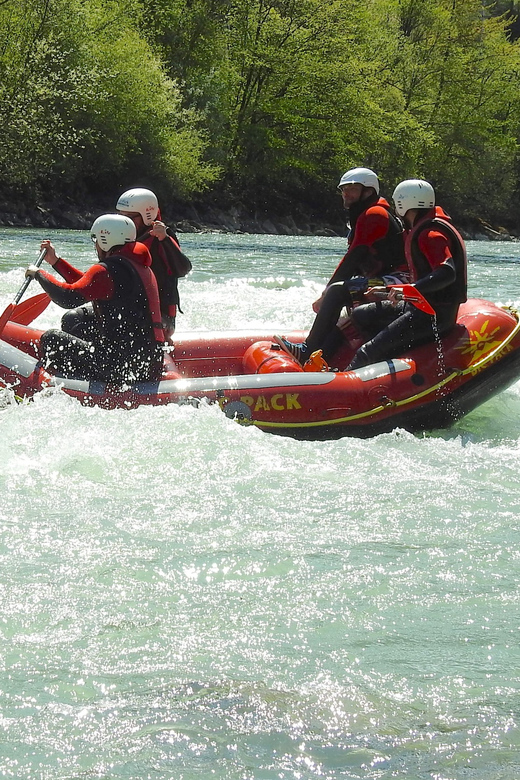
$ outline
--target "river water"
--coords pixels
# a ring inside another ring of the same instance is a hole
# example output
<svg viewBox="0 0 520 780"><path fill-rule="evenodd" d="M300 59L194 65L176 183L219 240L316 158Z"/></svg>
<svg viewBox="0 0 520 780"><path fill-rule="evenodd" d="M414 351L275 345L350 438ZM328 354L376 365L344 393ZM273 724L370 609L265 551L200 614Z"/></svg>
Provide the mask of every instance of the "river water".
<svg viewBox="0 0 520 780"><path fill-rule="evenodd" d="M55 390L19 406L0 397L0 557L0 777L22 780L309 780L313 779L516 780L520 775L520 386L519 382L446 431L414 436L400 430L368 440L300 442L239 426L213 406L145 408L132 411L88 409ZM181 242L195 269L181 284L183 310L177 329L272 327L275 332L311 325L311 304L343 253L343 238L184 235ZM468 243L470 295L520 307L520 243ZM0 302L2 311L22 284L24 267L37 257L41 235L35 230L0 230ZM87 232L51 231L58 253L85 269L94 258ZM52 305L38 320L40 327L57 326L60 311Z"/></svg>

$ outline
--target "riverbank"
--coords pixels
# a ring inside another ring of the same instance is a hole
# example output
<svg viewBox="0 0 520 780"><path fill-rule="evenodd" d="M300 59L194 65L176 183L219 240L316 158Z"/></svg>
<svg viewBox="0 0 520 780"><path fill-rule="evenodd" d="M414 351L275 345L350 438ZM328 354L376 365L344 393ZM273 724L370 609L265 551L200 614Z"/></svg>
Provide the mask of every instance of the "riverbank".
<svg viewBox="0 0 520 780"><path fill-rule="evenodd" d="M244 208L232 207L226 210L203 204L175 204L163 209L163 220L179 233L201 233L208 232L316 236L346 236L347 229L341 211L336 220L328 221L314 213L282 216L266 211L248 211ZM22 203L14 204L0 203L0 227L22 227L58 229L88 230L97 216L113 210L113 205L106 204L100 209L88 208L81 211L73 204L61 201L44 205L28 206ZM511 230L499 225L492 225L481 219L454 219L465 240L506 241L520 241L520 230Z"/></svg>
<svg viewBox="0 0 520 780"><path fill-rule="evenodd" d="M340 236L346 233L345 224L338 220L332 224L312 215L307 215L296 220L291 216L282 217L266 212L251 212L235 207L225 210L202 204L174 204L161 210L163 220L179 233L199 233L206 232L325 236ZM62 202L31 207L19 204L9 206L0 202L0 227L32 227L39 228L88 230L97 216L114 210L114 203L106 204L98 208L91 207L80 211L74 205Z"/></svg>

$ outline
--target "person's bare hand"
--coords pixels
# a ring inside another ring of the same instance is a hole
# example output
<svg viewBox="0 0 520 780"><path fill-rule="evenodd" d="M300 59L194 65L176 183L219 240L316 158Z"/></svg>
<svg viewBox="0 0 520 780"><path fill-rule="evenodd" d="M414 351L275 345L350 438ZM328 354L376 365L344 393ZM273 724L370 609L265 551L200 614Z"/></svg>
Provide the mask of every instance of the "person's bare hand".
<svg viewBox="0 0 520 780"><path fill-rule="evenodd" d="M46 249L46 253L44 259L48 263L53 267L59 259L57 255L54 247L50 240L44 240L41 242L40 249L42 250Z"/></svg>
<svg viewBox="0 0 520 780"><path fill-rule="evenodd" d="M152 226L152 230L150 231L150 235L157 237L160 242L165 239L167 235L167 230L166 226L163 222L159 221L154 221Z"/></svg>
<svg viewBox="0 0 520 780"><path fill-rule="evenodd" d="M364 294L365 301L370 302L375 302L381 300L387 299L389 296L389 291L387 287L383 286L373 286L375 287L368 288Z"/></svg>

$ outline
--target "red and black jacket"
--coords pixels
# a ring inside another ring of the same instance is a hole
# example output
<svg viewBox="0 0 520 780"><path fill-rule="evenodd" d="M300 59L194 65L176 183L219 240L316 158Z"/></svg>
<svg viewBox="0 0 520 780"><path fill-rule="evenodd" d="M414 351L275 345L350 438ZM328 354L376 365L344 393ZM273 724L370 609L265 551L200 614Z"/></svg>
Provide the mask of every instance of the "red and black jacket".
<svg viewBox="0 0 520 780"><path fill-rule="evenodd" d="M467 256L464 241L442 208L437 206L419 218L406 235L405 244L406 259L415 285L437 311L437 307L455 306L467 300Z"/></svg>
<svg viewBox="0 0 520 780"><path fill-rule="evenodd" d="M149 249L152 259L152 269L157 280L162 316L176 317L177 306L180 312L180 298L178 288L178 279L187 275L193 266L181 249L177 237L171 229L167 227L167 237L162 241L150 234L150 230L148 227L145 232L140 235L137 240L145 245Z"/></svg>
<svg viewBox="0 0 520 780"><path fill-rule="evenodd" d="M115 255L108 255L101 264L106 267L114 282L114 295L110 300L97 302L98 311L106 333L113 333L122 329L138 340L147 343L161 344L165 341L161 318L160 305L157 281L152 271L149 252L143 244L136 242L121 247Z"/></svg>
<svg viewBox="0 0 520 780"><path fill-rule="evenodd" d="M391 213L389 202L375 194L369 198L355 204L349 209L350 231L348 239L349 248L328 283L329 285L335 282L348 280L354 276L360 276L368 278L375 278L398 271L407 271L404 249L403 228L398 219Z"/></svg>
<svg viewBox="0 0 520 780"><path fill-rule="evenodd" d="M140 242L133 242L118 248L116 254L108 254L102 261L91 266L86 272L82 273L61 259L56 264L55 269L71 282L62 282L40 269L35 277L56 304L64 308L73 308L91 301L99 321L101 338L105 341L119 345L122 350L130 353L138 349L153 349L164 342L164 334L161 321L159 297L156 280L151 268L151 258L148 249Z"/></svg>

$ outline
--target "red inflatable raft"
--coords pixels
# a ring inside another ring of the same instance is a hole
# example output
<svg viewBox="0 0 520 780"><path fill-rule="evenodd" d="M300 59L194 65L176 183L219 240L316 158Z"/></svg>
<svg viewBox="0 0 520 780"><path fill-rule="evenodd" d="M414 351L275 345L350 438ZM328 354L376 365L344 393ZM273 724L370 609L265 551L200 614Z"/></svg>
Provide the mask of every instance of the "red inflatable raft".
<svg viewBox="0 0 520 780"><path fill-rule="evenodd" d="M485 401L511 384L520 377L520 327L517 312L474 298L461 306L457 326L439 343L433 343L414 349L398 358L348 372L343 371L357 345L347 346L334 358L335 370L305 371L289 356L272 343L273 333L195 333L176 336L173 355L167 359L163 381L114 387L99 382L52 376L43 369L37 359L37 346L41 331L11 322L5 326L0 343L0 384L12 388L17 398L29 398L45 387L56 386L86 405L128 409L143 405L198 403L202 398L218 403L226 416L270 432L309 439L375 435L399 427L414 431L447 427ZM293 341L302 340L304 333L286 333Z"/></svg>

